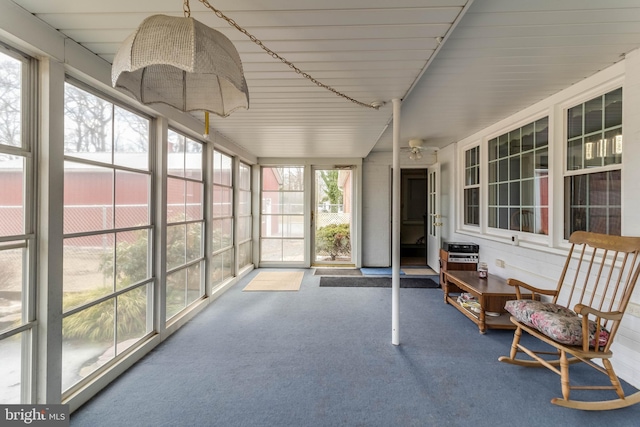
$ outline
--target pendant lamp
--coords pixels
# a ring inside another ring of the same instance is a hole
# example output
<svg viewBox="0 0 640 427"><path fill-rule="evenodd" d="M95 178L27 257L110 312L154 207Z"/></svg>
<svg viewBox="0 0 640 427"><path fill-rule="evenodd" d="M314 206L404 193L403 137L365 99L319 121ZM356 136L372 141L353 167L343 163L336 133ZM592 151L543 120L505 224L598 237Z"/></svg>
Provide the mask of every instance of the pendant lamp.
<svg viewBox="0 0 640 427"><path fill-rule="evenodd" d="M145 19L135 31L125 40L115 56L112 67L112 85L130 92L142 104L167 104L184 112L205 111L208 120L208 111L224 118L240 108L249 109L249 95L239 54L229 39L221 33L188 16L178 17L163 15L154 15Z"/></svg>

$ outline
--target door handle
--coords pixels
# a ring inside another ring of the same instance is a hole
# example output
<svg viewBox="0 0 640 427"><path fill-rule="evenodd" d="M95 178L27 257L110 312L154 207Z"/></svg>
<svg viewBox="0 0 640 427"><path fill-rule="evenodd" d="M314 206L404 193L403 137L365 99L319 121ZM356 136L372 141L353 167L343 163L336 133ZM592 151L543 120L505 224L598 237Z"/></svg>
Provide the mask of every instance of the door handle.
<svg viewBox="0 0 640 427"><path fill-rule="evenodd" d="M433 226L443 226L443 223L441 222L435 222L434 221Z"/></svg>

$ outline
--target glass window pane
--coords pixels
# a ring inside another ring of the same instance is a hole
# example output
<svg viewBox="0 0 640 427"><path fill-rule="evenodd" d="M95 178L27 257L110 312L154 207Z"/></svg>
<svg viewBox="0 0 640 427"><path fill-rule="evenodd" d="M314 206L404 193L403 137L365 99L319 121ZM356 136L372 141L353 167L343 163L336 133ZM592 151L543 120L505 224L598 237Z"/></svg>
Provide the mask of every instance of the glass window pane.
<svg viewBox="0 0 640 427"><path fill-rule="evenodd" d="M213 177L213 183L228 186L232 186L232 158L218 151L214 151L214 155L213 168L214 172Z"/></svg>
<svg viewBox="0 0 640 427"><path fill-rule="evenodd" d="M490 206L493 206L498 204L498 185L493 184L488 186L488 201Z"/></svg>
<svg viewBox="0 0 640 427"><path fill-rule="evenodd" d="M608 196L609 194L608 205L611 206L617 207L621 206L621 171L619 170L609 171L608 190Z"/></svg>
<svg viewBox="0 0 640 427"><path fill-rule="evenodd" d="M583 168L583 142L581 138L568 142L567 163L567 170L578 170ZM595 151L595 147L589 145L585 145L584 150L585 158L593 158Z"/></svg>
<svg viewBox="0 0 640 427"><path fill-rule="evenodd" d="M544 170L548 170L548 148L545 148L541 149L536 149L535 152L535 167L536 171Z"/></svg>
<svg viewBox="0 0 640 427"><path fill-rule="evenodd" d="M251 190L251 170L250 166L241 162L239 172L239 180L238 187L242 190Z"/></svg>
<svg viewBox="0 0 640 427"><path fill-rule="evenodd" d="M1 340L0 341L0 401L4 404L21 404L22 374L22 343L23 337L27 338L29 332L23 332Z"/></svg>
<svg viewBox="0 0 640 427"><path fill-rule="evenodd" d="M499 176L498 180L501 182L507 181L509 178L509 163L508 159L504 159L499 161L498 166L498 176Z"/></svg>
<svg viewBox="0 0 640 427"><path fill-rule="evenodd" d="M189 139L187 139L185 166L185 177L197 180L203 180L203 174L202 170L203 160L203 144Z"/></svg>
<svg viewBox="0 0 640 427"><path fill-rule="evenodd" d="M122 289L131 285L149 278L150 276L149 260L150 256L149 251L149 231L148 229L116 233L116 289Z"/></svg>
<svg viewBox="0 0 640 427"><path fill-rule="evenodd" d="M509 204L512 206L520 206L520 182L511 182L509 185L509 199L510 197Z"/></svg>
<svg viewBox="0 0 640 427"><path fill-rule="evenodd" d="M185 137L171 130L168 131L167 152L167 171L168 175L181 177L185 177Z"/></svg>
<svg viewBox="0 0 640 427"><path fill-rule="evenodd" d="M64 318L62 330L63 339L62 346L62 390L67 389L93 372L115 357L115 336L114 331L115 299L111 299Z"/></svg>
<svg viewBox="0 0 640 427"><path fill-rule="evenodd" d="M573 138L583 134L583 125L582 116L583 106L579 105L568 110L568 114L567 133L569 138Z"/></svg>
<svg viewBox="0 0 640 427"><path fill-rule="evenodd" d="M218 251L232 244L232 218L227 218L225 219L214 220L211 222L212 232L212 240L211 244L212 248L212 252Z"/></svg>
<svg viewBox="0 0 640 427"><path fill-rule="evenodd" d="M604 137L604 141L606 145L603 150L604 159L604 165L617 164L622 164L622 129L618 128L613 130L606 132Z"/></svg>
<svg viewBox="0 0 640 427"><path fill-rule="evenodd" d="M239 267L242 268L250 264L251 264L251 253L252 249L251 240L246 242L239 245L239 251L238 255L239 259Z"/></svg>
<svg viewBox="0 0 640 427"><path fill-rule="evenodd" d="M261 238L261 251L260 253L262 261L281 261L283 258L283 243L281 239L277 239Z"/></svg>
<svg viewBox="0 0 640 427"><path fill-rule="evenodd" d="M228 186L232 186L232 158L229 156L223 154L221 158L221 172L222 172L220 184Z"/></svg>
<svg viewBox="0 0 640 427"><path fill-rule="evenodd" d="M521 181L521 188L522 192L521 197L522 206L533 206L535 202L534 201L534 179L528 179Z"/></svg>
<svg viewBox="0 0 640 427"><path fill-rule="evenodd" d="M589 174L589 183L588 198L590 206L606 206L608 201L608 173L598 173L594 174Z"/></svg>
<svg viewBox="0 0 640 427"><path fill-rule="evenodd" d="M535 121L535 144L536 148L542 147L548 145L548 117Z"/></svg>
<svg viewBox="0 0 640 427"><path fill-rule="evenodd" d="M251 238L251 217L245 217L243 218L238 218L238 240L241 242L247 240Z"/></svg>
<svg viewBox="0 0 640 427"><path fill-rule="evenodd" d="M149 120L125 109L115 106L114 109L114 163L118 165L138 169L149 170L149 129L150 125Z"/></svg>
<svg viewBox="0 0 640 427"><path fill-rule="evenodd" d="M149 224L149 214L150 176L145 174L121 171L116 171L115 174L116 179L115 183L116 187L115 192L115 227L120 228L131 227Z"/></svg>
<svg viewBox="0 0 640 427"><path fill-rule="evenodd" d="M520 179L520 156L514 156L509 158L509 179L511 180L515 180Z"/></svg>
<svg viewBox="0 0 640 427"><path fill-rule="evenodd" d="M499 208L498 213L498 227L502 229L509 229L509 209L507 208Z"/></svg>
<svg viewBox="0 0 640 427"><path fill-rule="evenodd" d="M489 161L497 160L498 156L498 143L497 138L494 138L488 141L488 157Z"/></svg>
<svg viewBox="0 0 640 427"><path fill-rule="evenodd" d="M526 152L521 157L521 166L522 174L521 178L525 179L530 178L534 176L534 157L533 152Z"/></svg>
<svg viewBox="0 0 640 427"><path fill-rule="evenodd" d="M167 249L166 258L167 270L170 270L185 264L186 260L186 254L185 250L186 242L186 225L182 224L181 225L167 226Z"/></svg>
<svg viewBox="0 0 640 427"><path fill-rule="evenodd" d="M16 147L22 147L22 93L23 89L22 78L22 62L0 52L0 91L2 95L0 98L0 144Z"/></svg>
<svg viewBox="0 0 640 427"><path fill-rule="evenodd" d="M602 130L603 126L603 101L602 97L598 97L589 101L585 103L585 126L584 133L588 134L593 132Z"/></svg>
<svg viewBox="0 0 640 427"><path fill-rule="evenodd" d="M152 292L152 285L146 285L131 290L117 297L117 336L116 353L120 354L133 345L150 332L150 322L147 304Z"/></svg>
<svg viewBox="0 0 640 427"><path fill-rule="evenodd" d="M114 291L114 260L115 236L110 233L106 234L64 239L63 256L63 304L64 312L107 295Z"/></svg>
<svg viewBox="0 0 640 427"><path fill-rule="evenodd" d="M505 206L509 205L509 186L508 182L503 184L499 184L498 196L499 194L498 203L500 205Z"/></svg>
<svg viewBox="0 0 640 427"><path fill-rule="evenodd" d="M497 228L498 224L498 208L491 208L491 206L488 210L488 226L490 227Z"/></svg>
<svg viewBox="0 0 640 427"><path fill-rule="evenodd" d="M185 190L186 183L184 180L175 178L167 178L167 222L177 222L184 221L186 217L185 200L186 188Z"/></svg>
<svg viewBox="0 0 640 427"><path fill-rule="evenodd" d="M194 302L200 298L204 295L204 287L202 286L201 273L201 268L203 265L203 263L199 263L191 266L186 269L187 276L186 287L186 304L188 305Z"/></svg>
<svg viewBox="0 0 640 427"><path fill-rule="evenodd" d="M0 154L0 219L0 236L10 236L19 235L25 233L25 210L24 206L25 190L25 158L18 156Z"/></svg>
<svg viewBox="0 0 640 427"><path fill-rule="evenodd" d="M295 262L298 261L304 261L304 240L300 239L286 239L282 241L283 249L282 260L285 261Z"/></svg>
<svg viewBox="0 0 640 427"><path fill-rule="evenodd" d="M521 140L520 129L519 129L509 132L509 154L512 155L520 153L521 149Z"/></svg>
<svg viewBox="0 0 640 427"><path fill-rule="evenodd" d="M608 232L607 219L608 221L607 208L588 208L588 230L592 232L607 234Z"/></svg>
<svg viewBox="0 0 640 427"><path fill-rule="evenodd" d="M112 163L112 124L113 104L94 95L70 84L65 83L64 116L64 154L77 157L110 164Z"/></svg>
<svg viewBox="0 0 640 427"><path fill-rule="evenodd" d="M224 274L224 259L222 254L215 255L211 258L210 267L209 271L210 271L211 282L213 286L215 286L223 282Z"/></svg>
<svg viewBox="0 0 640 427"><path fill-rule="evenodd" d="M527 125L522 128L522 151L525 152L530 150L534 148L534 124L532 123Z"/></svg>
<svg viewBox="0 0 640 427"><path fill-rule="evenodd" d="M273 191L262 191L262 198L261 213L266 214L274 214L281 213L280 208L280 193Z"/></svg>
<svg viewBox="0 0 640 427"><path fill-rule="evenodd" d="M622 87L605 95L605 128L609 128L622 125Z"/></svg>
<svg viewBox="0 0 640 427"><path fill-rule="evenodd" d="M289 193L282 193L281 197L283 205L281 209L282 213L294 214L298 214L302 215L304 212L304 193L300 192L293 192Z"/></svg>
<svg viewBox="0 0 640 427"><path fill-rule="evenodd" d="M27 254L26 248L6 249L3 250L0 243L0 332L4 332L24 323L23 318L22 295L23 297L23 268L25 267L23 261ZM0 389L0 396L3 390Z"/></svg>
<svg viewBox="0 0 640 427"><path fill-rule="evenodd" d="M187 269L181 269L177 271L167 275L166 294L166 311L165 320L169 320L186 307L186 293Z"/></svg>
<svg viewBox="0 0 640 427"><path fill-rule="evenodd" d="M85 164L70 162L65 162L64 191L64 234L104 230L113 228L113 207L114 203L113 190L114 174L112 169Z"/></svg>
<svg viewBox="0 0 640 427"><path fill-rule="evenodd" d="M203 219L203 206L204 184L202 183L190 181L186 181L186 220L194 220Z"/></svg>
<svg viewBox="0 0 640 427"><path fill-rule="evenodd" d="M508 134L505 134L498 137L498 158L503 158L509 155L509 145Z"/></svg>
<svg viewBox="0 0 640 427"><path fill-rule="evenodd" d="M491 162L488 164L489 178L489 183L492 183L497 182L498 176L497 170L498 168L498 162Z"/></svg>
<svg viewBox="0 0 640 427"><path fill-rule="evenodd" d="M542 207L534 209L536 213L535 216L535 229L532 231L538 234L548 235L548 211L549 211L548 207Z"/></svg>
<svg viewBox="0 0 640 427"><path fill-rule="evenodd" d="M239 191L239 206L238 215L243 216L251 215L251 193L247 191Z"/></svg>
<svg viewBox="0 0 640 427"><path fill-rule="evenodd" d="M203 223L192 223L187 225L187 232L186 239L187 237L186 248L186 260L187 262L195 260L202 257L204 253L203 248Z"/></svg>

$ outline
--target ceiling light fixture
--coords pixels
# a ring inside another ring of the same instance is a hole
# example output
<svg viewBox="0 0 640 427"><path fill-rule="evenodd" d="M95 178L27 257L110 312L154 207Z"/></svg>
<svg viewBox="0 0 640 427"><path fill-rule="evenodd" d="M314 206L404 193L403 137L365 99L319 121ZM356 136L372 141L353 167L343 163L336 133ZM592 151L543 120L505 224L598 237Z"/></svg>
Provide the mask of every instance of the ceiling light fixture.
<svg viewBox="0 0 640 427"><path fill-rule="evenodd" d="M410 140L409 139L410 153L409 158L412 160L418 160L422 159L422 154L421 152L424 141L421 139L415 138Z"/></svg>
<svg viewBox="0 0 640 427"><path fill-rule="evenodd" d="M229 39L221 33L190 17L189 2L184 0L184 17L154 15L145 19L136 30L123 43L115 55L112 67L112 86L127 90L142 104L166 104L184 112L205 111L205 138L209 133L209 112L224 117L241 108L249 109L249 95L239 54Z"/></svg>

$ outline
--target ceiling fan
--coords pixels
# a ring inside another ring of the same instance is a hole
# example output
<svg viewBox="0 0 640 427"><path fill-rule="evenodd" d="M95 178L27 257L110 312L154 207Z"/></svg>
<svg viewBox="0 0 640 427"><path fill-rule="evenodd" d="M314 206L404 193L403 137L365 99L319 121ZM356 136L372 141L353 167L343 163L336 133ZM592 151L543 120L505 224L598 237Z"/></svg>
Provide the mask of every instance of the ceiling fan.
<svg viewBox="0 0 640 427"><path fill-rule="evenodd" d="M424 140L417 138L413 138L409 140L409 147L402 147L410 152L409 157L411 160L420 160L422 157L422 150L437 150L437 147L423 147Z"/></svg>

